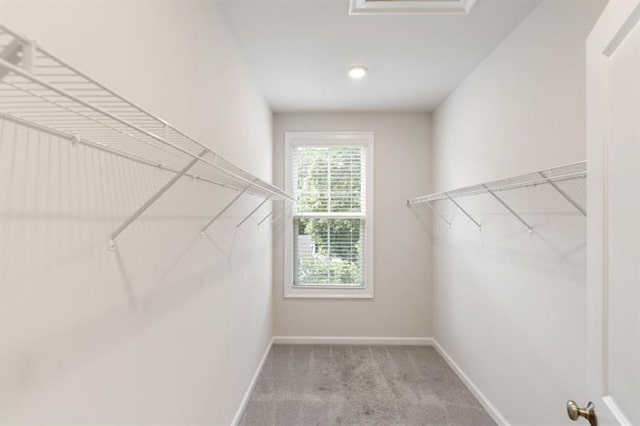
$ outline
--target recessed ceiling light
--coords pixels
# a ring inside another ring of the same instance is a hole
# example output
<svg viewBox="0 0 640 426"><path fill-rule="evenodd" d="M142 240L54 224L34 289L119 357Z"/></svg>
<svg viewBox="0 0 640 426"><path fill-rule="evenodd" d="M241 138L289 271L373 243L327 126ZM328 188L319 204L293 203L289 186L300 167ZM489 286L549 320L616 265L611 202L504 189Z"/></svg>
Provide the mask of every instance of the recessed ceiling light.
<svg viewBox="0 0 640 426"><path fill-rule="evenodd" d="M349 68L348 73L349 77L357 80L361 79L365 77L367 73L367 67L366 67L362 65L356 65L358 66L353 66Z"/></svg>

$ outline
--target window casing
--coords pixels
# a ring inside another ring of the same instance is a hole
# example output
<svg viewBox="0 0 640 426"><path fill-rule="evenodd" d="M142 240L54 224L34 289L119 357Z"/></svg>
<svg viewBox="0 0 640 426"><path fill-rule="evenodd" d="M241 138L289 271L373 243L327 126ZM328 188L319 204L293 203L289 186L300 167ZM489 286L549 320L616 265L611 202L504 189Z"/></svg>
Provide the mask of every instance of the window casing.
<svg viewBox="0 0 640 426"><path fill-rule="evenodd" d="M285 136L285 188L296 197L296 203L288 207L285 216L285 268L284 297L313 298L373 298L373 132L314 132L310 133L288 132Z"/></svg>

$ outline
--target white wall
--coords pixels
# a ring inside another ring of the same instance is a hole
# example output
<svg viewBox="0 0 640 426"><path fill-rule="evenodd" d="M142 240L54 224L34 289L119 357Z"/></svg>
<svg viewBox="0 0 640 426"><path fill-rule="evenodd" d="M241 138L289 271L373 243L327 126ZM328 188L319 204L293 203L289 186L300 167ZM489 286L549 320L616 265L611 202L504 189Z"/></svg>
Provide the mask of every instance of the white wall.
<svg viewBox="0 0 640 426"><path fill-rule="evenodd" d="M198 239L199 229L236 193L188 179L179 183L119 238L118 252L107 252L107 235L170 177L164 172L32 132L0 124L0 287L2 294L0 419L3 424L217 424L230 422L272 335L272 248L270 227L247 226L235 234L233 225L260 201L248 196L210 229L210 239ZM272 115L241 63L232 39L213 2L177 1L153 2L26 2L2 1L2 22L34 39L75 66L269 181L272 173Z"/></svg>
<svg viewBox="0 0 640 426"><path fill-rule="evenodd" d="M274 229L274 335L279 336L337 336L380 337L431 337L431 321L430 243L424 222L417 220L406 206L406 201L409 197L428 192L430 188L431 134L431 115L417 113L399 114L276 114L274 121L274 183L283 184L284 133L290 131L374 131L374 261L375 299L351 300L285 299L283 295L283 221L276 222Z"/></svg>
<svg viewBox="0 0 640 426"><path fill-rule="evenodd" d="M481 233L458 212L451 231L435 221L434 234L434 336L511 424L563 424L567 422L564 406L568 398L586 402L585 387L585 219L548 187L541 187L504 193L506 200L532 224L536 231L533 236L489 196L473 197L461 201L484 225ZM593 1L543 1L458 88L434 113L434 190L445 190L585 159L585 40L605 2ZM566 183L565 190L585 204L585 182ZM447 214L453 214L450 204L442 203L438 206Z"/></svg>

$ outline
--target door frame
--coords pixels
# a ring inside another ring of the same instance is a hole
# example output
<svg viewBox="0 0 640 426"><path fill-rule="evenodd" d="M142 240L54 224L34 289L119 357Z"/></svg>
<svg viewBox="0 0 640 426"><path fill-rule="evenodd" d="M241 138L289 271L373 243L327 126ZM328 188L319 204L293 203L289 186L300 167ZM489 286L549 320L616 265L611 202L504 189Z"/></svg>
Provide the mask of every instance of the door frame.
<svg viewBox="0 0 640 426"><path fill-rule="evenodd" d="M587 261L587 393L592 398L601 398L596 403L600 418L606 423L613 421L621 425L632 425L608 391L608 376L607 321L608 316L607 297L608 285L607 281L608 271L607 191L608 183L607 156L608 146L606 138L608 90L605 84L607 73L607 60L634 27L640 20L640 0L611 0L605 8L587 40L587 146L588 172Z"/></svg>

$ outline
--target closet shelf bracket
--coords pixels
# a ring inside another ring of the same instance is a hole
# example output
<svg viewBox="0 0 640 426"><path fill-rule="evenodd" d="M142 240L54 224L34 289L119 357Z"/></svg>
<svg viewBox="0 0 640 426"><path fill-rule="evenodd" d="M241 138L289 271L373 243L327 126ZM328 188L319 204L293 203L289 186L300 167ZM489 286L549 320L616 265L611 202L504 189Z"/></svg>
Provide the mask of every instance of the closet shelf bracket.
<svg viewBox="0 0 640 426"><path fill-rule="evenodd" d="M141 206L128 218L110 235L109 244L109 249L112 250L116 249L115 241L118 236L133 222L151 206L198 162L202 156L206 155L209 151L208 149L204 149L196 158L194 158L159 190Z"/></svg>
<svg viewBox="0 0 640 426"><path fill-rule="evenodd" d="M426 201L425 203L432 211L435 214L443 220L450 227L452 227L452 222L451 222L444 217L433 205L430 201ZM407 206L411 207L412 205L410 201L407 201Z"/></svg>
<svg viewBox="0 0 640 426"><path fill-rule="evenodd" d="M236 226L236 230L239 230L244 223L257 211L266 203L271 200L272 195L269 195L255 208Z"/></svg>
<svg viewBox="0 0 640 426"><path fill-rule="evenodd" d="M446 194L446 197L463 213L477 226L480 231L482 227L482 225L475 220L465 209L448 194Z"/></svg>
<svg viewBox="0 0 640 426"><path fill-rule="evenodd" d="M501 198L493 191L485 185L483 186L491 196L492 196L507 210L520 222L527 228L528 232L532 235L534 231L532 226L530 225L514 210Z"/></svg>
<svg viewBox="0 0 640 426"><path fill-rule="evenodd" d="M448 220L435 208L431 202L427 202L428 207L435 213L450 227L452 226L452 222Z"/></svg>
<svg viewBox="0 0 640 426"><path fill-rule="evenodd" d="M274 211L270 211L265 217L258 222L258 226L261 226L268 218L272 216L273 212Z"/></svg>
<svg viewBox="0 0 640 426"><path fill-rule="evenodd" d="M204 237L207 229L215 222L238 200L260 179L256 178L248 185L231 200L221 211L217 214L202 228L201 232L201 236Z"/></svg>
<svg viewBox="0 0 640 426"><path fill-rule="evenodd" d="M587 216L586 210L571 197L563 190L548 176L543 172L539 173L546 182L550 185L568 202L577 210L580 212L583 217Z"/></svg>

